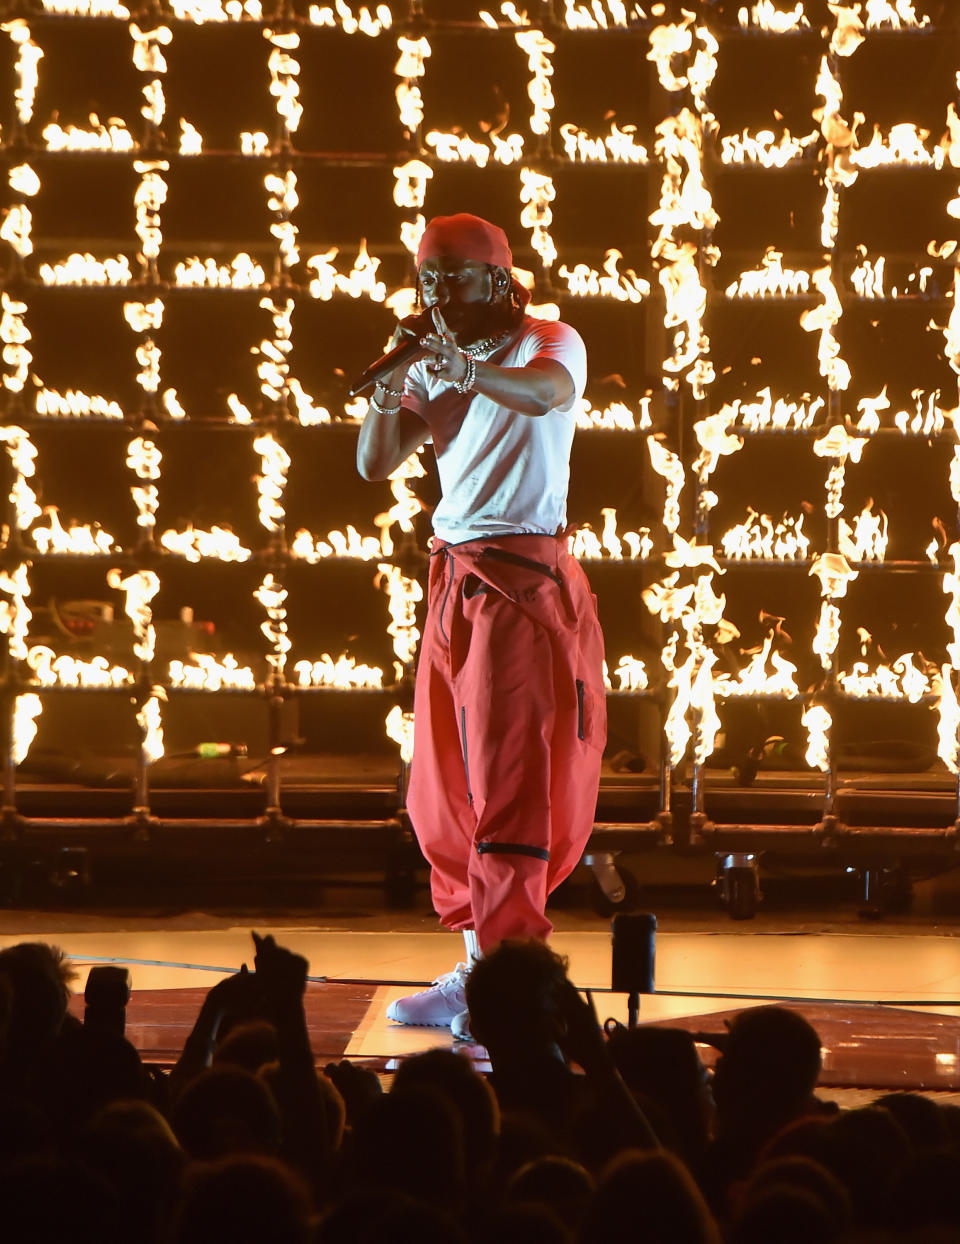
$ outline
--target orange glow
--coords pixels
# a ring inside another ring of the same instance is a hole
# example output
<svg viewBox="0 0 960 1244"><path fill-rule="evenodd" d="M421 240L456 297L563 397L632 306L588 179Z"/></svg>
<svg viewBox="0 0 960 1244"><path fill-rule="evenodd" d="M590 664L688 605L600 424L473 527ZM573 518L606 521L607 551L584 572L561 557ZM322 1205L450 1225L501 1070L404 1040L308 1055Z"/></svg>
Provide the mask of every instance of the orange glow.
<svg viewBox="0 0 960 1244"><path fill-rule="evenodd" d="M169 664L168 676L172 688L203 691L240 690L251 691L257 688L252 668L239 665L235 657L228 653L220 660L211 655L191 652L189 663L173 659Z"/></svg>

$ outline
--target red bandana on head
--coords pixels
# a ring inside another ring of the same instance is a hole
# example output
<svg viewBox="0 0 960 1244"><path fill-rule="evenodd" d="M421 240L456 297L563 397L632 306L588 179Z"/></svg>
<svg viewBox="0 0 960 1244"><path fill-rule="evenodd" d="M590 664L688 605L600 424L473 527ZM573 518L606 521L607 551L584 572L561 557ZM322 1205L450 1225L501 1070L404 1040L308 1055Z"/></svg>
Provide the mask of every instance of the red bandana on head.
<svg viewBox="0 0 960 1244"><path fill-rule="evenodd" d="M425 228L417 253L416 261L418 269L425 260L448 255L484 263L509 270L512 266L512 255L504 230L477 216L465 212L450 216L439 216L432 219Z"/></svg>

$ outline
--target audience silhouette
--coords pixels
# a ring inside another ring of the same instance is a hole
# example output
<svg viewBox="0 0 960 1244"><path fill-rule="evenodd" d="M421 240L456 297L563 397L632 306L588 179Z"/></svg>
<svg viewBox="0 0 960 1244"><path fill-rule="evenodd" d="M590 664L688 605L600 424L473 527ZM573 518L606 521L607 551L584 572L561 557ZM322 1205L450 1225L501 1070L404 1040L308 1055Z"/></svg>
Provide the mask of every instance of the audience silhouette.
<svg viewBox="0 0 960 1244"><path fill-rule="evenodd" d="M774 1005L745 1009L717 1036L718 1058L708 1074L692 1035L675 1027L599 1025L592 1004L570 983L565 960L541 942L503 942L472 968L467 985L470 1031L490 1057L488 1077L462 1052L439 1048L407 1058L391 1076L345 1059L316 1069L303 1004L308 964L272 938L253 934L254 963L210 989L177 1064L166 1074L148 1074L108 1003L123 980L103 974L87 994L86 1023L67 1009L75 971L57 947L27 941L0 951L0 1241L16 1244L420 1244L809 1244L960 1243L960 1109L917 1094L889 1093L863 1108L845 1111L815 1096L821 1057L818 1034L798 1011Z"/></svg>

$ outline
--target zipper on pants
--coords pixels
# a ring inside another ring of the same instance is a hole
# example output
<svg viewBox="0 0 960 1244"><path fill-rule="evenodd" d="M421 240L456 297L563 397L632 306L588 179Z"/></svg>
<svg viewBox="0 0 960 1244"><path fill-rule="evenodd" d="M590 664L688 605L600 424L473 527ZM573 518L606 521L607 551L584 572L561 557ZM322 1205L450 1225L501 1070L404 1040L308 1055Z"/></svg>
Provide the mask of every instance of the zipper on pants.
<svg viewBox="0 0 960 1244"><path fill-rule="evenodd" d="M461 735L462 751L467 788L468 800L472 806L473 801L473 795L471 785L468 755L468 750L466 726L466 707L462 706L460 711L461 723Z"/></svg>
<svg viewBox="0 0 960 1244"><path fill-rule="evenodd" d="M585 685L583 679L576 679L577 708L577 736L579 740L584 740L584 701Z"/></svg>

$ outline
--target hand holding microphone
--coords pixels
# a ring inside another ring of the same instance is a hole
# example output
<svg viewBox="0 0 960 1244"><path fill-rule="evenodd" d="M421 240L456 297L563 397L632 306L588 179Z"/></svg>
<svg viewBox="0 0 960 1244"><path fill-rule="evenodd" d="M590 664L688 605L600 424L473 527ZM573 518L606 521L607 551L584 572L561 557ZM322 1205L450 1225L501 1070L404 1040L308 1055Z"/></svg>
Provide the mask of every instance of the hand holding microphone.
<svg viewBox="0 0 960 1244"><path fill-rule="evenodd" d="M387 378L397 368L411 361L425 351L420 338L436 326L431 311L427 310L417 315L407 317L398 324L394 337L400 337L399 342L368 367L353 384L348 392L350 397L356 396L372 385Z"/></svg>

